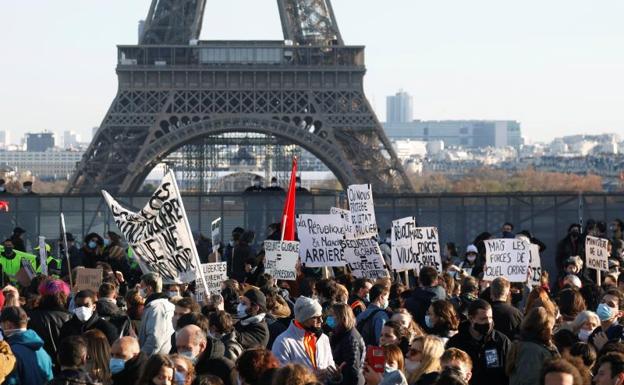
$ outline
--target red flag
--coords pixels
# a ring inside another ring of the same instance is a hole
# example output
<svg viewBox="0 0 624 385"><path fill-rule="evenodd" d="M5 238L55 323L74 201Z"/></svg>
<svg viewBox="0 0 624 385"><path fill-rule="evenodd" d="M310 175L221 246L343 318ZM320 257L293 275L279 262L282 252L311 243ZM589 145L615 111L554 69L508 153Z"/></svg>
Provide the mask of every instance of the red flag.
<svg viewBox="0 0 624 385"><path fill-rule="evenodd" d="M295 241L295 207L296 185L297 158L293 157L291 176L281 220L282 228L282 241Z"/></svg>

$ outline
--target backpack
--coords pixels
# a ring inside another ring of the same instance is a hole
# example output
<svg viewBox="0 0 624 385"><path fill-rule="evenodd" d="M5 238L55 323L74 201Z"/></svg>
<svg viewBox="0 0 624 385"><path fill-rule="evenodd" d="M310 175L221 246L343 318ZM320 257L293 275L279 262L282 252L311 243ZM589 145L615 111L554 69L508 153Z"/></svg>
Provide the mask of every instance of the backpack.
<svg viewBox="0 0 624 385"><path fill-rule="evenodd" d="M375 332L373 328L374 326L373 320L375 315L380 312L385 311L385 310L380 308L372 311L369 315L362 319L358 322L356 327L358 331L361 335L364 340L365 345L376 345L375 336Z"/></svg>

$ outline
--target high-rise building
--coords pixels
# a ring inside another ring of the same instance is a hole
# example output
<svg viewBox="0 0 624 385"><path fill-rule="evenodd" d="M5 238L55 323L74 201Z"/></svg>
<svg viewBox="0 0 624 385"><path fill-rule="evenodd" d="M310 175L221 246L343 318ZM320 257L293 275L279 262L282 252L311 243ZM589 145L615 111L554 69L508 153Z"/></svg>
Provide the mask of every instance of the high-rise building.
<svg viewBox="0 0 624 385"><path fill-rule="evenodd" d="M407 123L413 121L413 101L412 96L402 90L401 90L393 96L388 96L386 100L386 111L387 115L386 119L387 123Z"/></svg>
<svg viewBox="0 0 624 385"><path fill-rule="evenodd" d="M10 143L10 133L11 132L2 130L1 132L0 130L0 148L6 148Z"/></svg>
<svg viewBox="0 0 624 385"><path fill-rule="evenodd" d="M75 147L80 141L80 136L76 133L72 131L64 131L63 136L63 147L66 148Z"/></svg>
<svg viewBox="0 0 624 385"><path fill-rule="evenodd" d="M49 132L45 132L41 133L26 133L26 152L44 152L50 149L54 148L55 143L54 138L54 134Z"/></svg>

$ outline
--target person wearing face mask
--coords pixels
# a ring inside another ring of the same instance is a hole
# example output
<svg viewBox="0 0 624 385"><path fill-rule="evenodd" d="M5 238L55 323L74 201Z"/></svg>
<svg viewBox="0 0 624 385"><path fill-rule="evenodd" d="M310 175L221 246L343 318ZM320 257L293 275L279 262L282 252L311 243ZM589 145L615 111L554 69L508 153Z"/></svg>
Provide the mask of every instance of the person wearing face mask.
<svg viewBox="0 0 624 385"><path fill-rule="evenodd" d="M209 336L223 342L225 349L224 357L229 359L235 362L242 353L244 349L238 341L237 338L237 334L234 328L233 320L230 314L222 310L220 311L215 311L210 313L209 318Z"/></svg>
<svg viewBox="0 0 624 385"><path fill-rule="evenodd" d="M223 251L223 262L227 262L227 266L228 276L232 277L231 276L232 270L233 269L232 262L232 257L235 246L236 247L241 236L244 232L244 229L240 227L235 227L231 234L231 238L226 245Z"/></svg>
<svg viewBox="0 0 624 385"><path fill-rule="evenodd" d="M87 342L80 336L69 336L61 341L58 347L58 357L61 367L61 372L47 385L103 385L91 378L85 369L87 362Z"/></svg>
<svg viewBox="0 0 624 385"><path fill-rule="evenodd" d="M269 340L269 330L265 319L266 313L266 296L258 289L253 288L246 291L240 299L237 309L237 316L239 320L235 326L237 334L238 342L246 349L258 346L266 347Z"/></svg>
<svg viewBox="0 0 624 385"><path fill-rule="evenodd" d="M170 355L170 357L174 363L175 369L173 385L191 385L195 379L195 371L194 366L191 360L181 355L177 354Z"/></svg>
<svg viewBox="0 0 624 385"><path fill-rule="evenodd" d="M7 377L6 384L40 385L53 379L52 361L49 355L43 348L44 342L33 330L27 329L28 317L26 313L22 308L13 306L4 307L0 316L0 324L3 330L4 338L9 345L15 357L16 361L15 368L11 374Z"/></svg>
<svg viewBox="0 0 624 385"><path fill-rule="evenodd" d="M407 380L404 374L405 369L403 352L395 345L388 345L382 347L385 361L383 373L376 372L371 367L367 365L364 370L364 376L366 385L408 385Z"/></svg>
<svg viewBox="0 0 624 385"><path fill-rule="evenodd" d="M197 376L208 374L214 375L218 377L223 381L224 385L232 385L236 384L234 365L232 361L224 357L225 347L221 341L211 337L207 337L205 332L199 327L195 325L188 325L176 332L176 345L178 354L187 358L193 362Z"/></svg>
<svg viewBox="0 0 624 385"><path fill-rule="evenodd" d="M362 371L364 363L365 347L364 341L355 326L355 318L350 307L343 303L335 303L329 309L326 324L332 331L330 341L332 348L332 355L336 365L346 364L341 371L343 379L342 384L347 385L364 385L364 377Z"/></svg>
<svg viewBox="0 0 624 385"><path fill-rule="evenodd" d="M175 307L169 300L166 294L162 292L163 286L162 277L157 273L151 272L141 276L140 289L140 294L146 300L138 336L142 351L149 355L160 353L161 354L168 354L171 349L171 341L170 337L174 332L172 320L174 315Z"/></svg>
<svg viewBox="0 0 624 385"><path fill-rule="evenodd" d="M468 245L466 251L464 259L459 266L460 272L462 276L469 276L478 277L483 270L483 267L482 267L478 257L478 248L474 245Z"/></svg>
<svg viewBox="0 0 624 385"><path fill-rule="evenodd" d="M595 312L589 311L582 311L577 315L573 321L567 324L563 325L562 329L566 329L571 331L577 336L580 341L584 342L588 342L589 337L593 332L600 324L600 321L598 317Z"/></svg>
<svg viewBox="0 0 624 385"><path fill-rule="evenodd" d="M569 226L566 236L558 242L556 250L556 255L555 259L558 272L561 274L564 269L564 261L571 256L575 256L582 255L581 252L582 247L581 226L575 223Z"/></svg>
<svg viewBox="0 0 624 385"><path fill-rule="evenodd" d="M25 195L36 195L35 191L34 193L33 190L33 185L32 181L24 181L22 185L22 194Z"/></svg>
<svg viewBox="0 0 624 385"><path fill-rule="evenodd" d="M110 369L112 376L113 385L118 385L135 384L138 380L148 358L146 354L140 351L140 347L137 339L133 337L122 337L114 342L111 348Z"/></svg>
<svg viewBox="0 0 624 385"><path fill-rule="evenodd" d="M278 181L276 177L273 177L271 178L270 187L266 188L265 191L276 192L283 192L284 190L280 185L279 187Z"/></svg>
<svg viewBox="0 0 624 385"><path fill-rule="evenodd" d="M352 289L352 293L348 301L349 305L353 311L356 317L367 308L370 303L369 300L369 294L372 287L372 283L369 279L365 278L358 278L353 282Z"/></svg>
<svg viewBox="0 0 624 385"><path fill-rule="evenodd" d="M447 344L447 348L456 348L466 352L472 361L473 366L470 385L508 384L509 380L505 372L506 357L511 345L509 338L494 328L493 314L491 305L484 300L479 299L471 303L468 309L468 319L460 325L458 334L450 338Z"/></svg>
<svg viewBox="0 0 624 385"><path fill-rule="evenodd" d="M137 385L173 385L175 370L175 366L172 360L168 356L161 354L155 354L149 358L142 373Z"/></svg>
<svg viewBox="0 0 624 385"><path fill-rule="evenodd" d="M9 238L3 242L2 247L0 254L0 266L2 269L2 273L9 279L10 283L14 284L18 281L16 277L21 267L22 261L22 253L19 254L14 251L13 243Z"/></svg>
<svg viewBox="0 0 624 385"><path fill-rule="evenodd" d="M103 239L99 234L95 233L90 233L84 238L84 242L82 247L80 250L80 255L85 267L90 268L96 268L97 262L105 262L105 257L103 252L104 250L104 243Z"/></svg>
<svg viewBox="0 0 624 385"><path fill-rule="evenodd" d="M59 334L63 337L73 335L82 335L87 331L93 329L97 329L105 334L110 345L119 337L117 329L114 325L99 316L96 310L96 294L91 290L82 290L77 293L74 298L74 315L67 321L63 325Z"/></svg>
<svg viewBox="0 0 624 385"><path fill-rule="evenodd" d="M369 294L371 302L370 303L366 310L359 314L356 319L358 330L362 336L366 345L370 345L379 346L379 340L381 336L383 325L390 319L386 309L389 303L389 291L387 287L382 284L376 284L371 289Z"/></svg>
<svg viewBox="0 0 624 385"><path fill-rule="evenodd" d="M596 313L600 321L600 326L594 330L588 339L588 343L593 344L597 351L600 351L607 342L621 342L624 331L624 326L619 324L619 319L623 314L621 309L622 303L622 294L616 289L609 289L603 296L601 302L596 309Z"/></svg>
<svg viewBox="0 0 624 385"><path fill-rule="evenodd" d="M441 370L440 358L444 352L444 343L439 337L427 335L415 338L406 356L405 365L405 369L409 384L414 385L431 385L435 383Z"/></svg>

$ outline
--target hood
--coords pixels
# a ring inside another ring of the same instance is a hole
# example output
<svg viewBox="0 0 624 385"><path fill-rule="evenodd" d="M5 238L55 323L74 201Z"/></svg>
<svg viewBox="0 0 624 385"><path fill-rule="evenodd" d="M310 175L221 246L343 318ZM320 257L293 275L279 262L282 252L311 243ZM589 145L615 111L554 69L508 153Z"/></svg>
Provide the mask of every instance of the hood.
<svg viewBox="0 0 624 385"><path fill-rule="evenodd" d="M17 333L6 338L7 342L11 345L17 344L18 345L22 345L32 350L37 350L43 347L44 342L35 331L29 329L23 332Z"/></svg>

